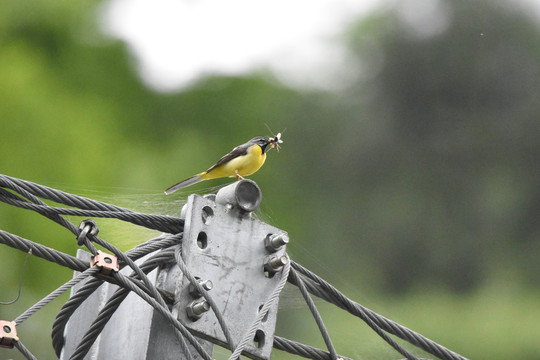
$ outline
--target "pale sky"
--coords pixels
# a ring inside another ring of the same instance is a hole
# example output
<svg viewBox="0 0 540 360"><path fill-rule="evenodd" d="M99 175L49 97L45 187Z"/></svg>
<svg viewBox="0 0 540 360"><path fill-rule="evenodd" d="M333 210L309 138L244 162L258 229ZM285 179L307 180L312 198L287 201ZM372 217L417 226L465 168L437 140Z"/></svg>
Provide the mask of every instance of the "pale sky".
<svg viewBox="0 0 540 360"><path fill-rule="evenodd" d="M173 91L188 86L205 74L240 74L261 68L268 68L284 83L291 86L329 88L338 87L340 69L347 63L347 52L339 38L350 23L376 6L382 0L152 0L111 0L103 7L101 19L105 32L127 42L143 81L152 88L162 91Z"/></svg>

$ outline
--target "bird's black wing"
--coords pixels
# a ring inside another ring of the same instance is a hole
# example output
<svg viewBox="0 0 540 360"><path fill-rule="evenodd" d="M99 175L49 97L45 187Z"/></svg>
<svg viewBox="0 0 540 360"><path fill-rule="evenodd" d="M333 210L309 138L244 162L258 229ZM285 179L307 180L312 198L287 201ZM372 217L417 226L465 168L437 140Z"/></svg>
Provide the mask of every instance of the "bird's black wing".
<svg viewBox="0 0 540 360"><path fill-rule="evenodd" d="M217 161L214 165L209 168L206 172L209 172L215 168L237 157L244 155L246 155L249 148L251 144L247 143L238 146L234 148L231 152L227 154Z"/></svg>

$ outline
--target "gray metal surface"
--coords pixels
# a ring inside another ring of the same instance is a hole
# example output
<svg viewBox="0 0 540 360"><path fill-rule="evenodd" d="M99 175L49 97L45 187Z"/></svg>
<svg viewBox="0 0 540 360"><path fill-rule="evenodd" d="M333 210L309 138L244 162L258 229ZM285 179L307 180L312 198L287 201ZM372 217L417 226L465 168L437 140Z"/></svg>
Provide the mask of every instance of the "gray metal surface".
<svg viewBox="0 0 540 360"><path fill-rule="evenodd" d="M279 281L280 263L285 252L285 247L288 237L285 232L253 218L245 209L254 210L253 206L237 206L244 201L236 199L238 195L228 187L241 185L242 181L222 189L216 196L216 200L195 195L191 195L183 212L185 219L184 238L182 244L182 257L192 275L203 280L210 280L214 286L208 291L219 306L236 346L251 325L259 310ZM226 347L226 341L215 314L210 310L194 317L189 306L192 302L202 298L190 294L188 280L184 278L184 282L175 296L177 300L178 318L199 336ZM246 349L248 356L257 359L270 359L276 320L277 306L276 302L259 328L252 344ZM280 235L285 241L274 241L276 248L267 249L270 235ZM259 205L254 194L244 194L246 199L251 199Z"/></svg>

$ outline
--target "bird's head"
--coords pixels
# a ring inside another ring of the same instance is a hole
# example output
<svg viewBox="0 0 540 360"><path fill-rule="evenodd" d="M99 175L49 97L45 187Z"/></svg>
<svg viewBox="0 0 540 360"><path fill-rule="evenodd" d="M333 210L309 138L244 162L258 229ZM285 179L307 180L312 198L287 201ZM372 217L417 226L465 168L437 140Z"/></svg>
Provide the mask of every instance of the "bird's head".
<svg viewBox="0 0 540 360"><path fill-rule="evenodd" d="M268 139L264 137L256 137L248 141L252 144L255 144L260 146L262 150L263 153L266 153L270 148L267 149L267 147L270 143L269 139Z"/></svg>

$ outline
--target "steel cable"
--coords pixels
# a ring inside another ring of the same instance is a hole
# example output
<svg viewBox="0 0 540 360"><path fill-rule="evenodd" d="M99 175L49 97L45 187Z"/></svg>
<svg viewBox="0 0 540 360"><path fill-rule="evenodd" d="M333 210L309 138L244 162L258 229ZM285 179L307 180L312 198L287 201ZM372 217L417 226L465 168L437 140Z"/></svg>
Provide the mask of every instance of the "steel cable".
<svg viewBox="0 0 540 360"><path fill-rule="evenodd" d="M76 271L83 271L89 267L88 265L81 260L69 255L56 250L23 238L0 229L0 243L7 245L11 247L36 256L58 264Z"/></svg>
<svg viewBox="0 0 540 360"><path fill-rule="evenodd" d="M14 206L35 211L41 214L46 214L50 217L57 215L82 216L86 217L107 218L113 218L151 229L171 233L177 233L183 231L183 223L181 219L162 215L154 215L131 212L126 212L107 210L77 209L56 207L49 206L45 204L37 204L20 200L6 194L6 190L0 189L0 200Z"/></svg>
<svg viewBox="0 0 540 360"><path fill-rule="evenodd" d="M42 299L16 318L14 321L19 325L42 308L62 294L66 291L70 289L77 284L88 277L96 274L100 269L96 267L92 267L79 274L74 278L61 286Z"/></svg>
<svg viewBox="0 0 540 360"><path fill-rule="evenodd" d="M456 353L451 351L429 339L376 313L349 299L330 284L312 272L295 262L292 262L292 267L313 281L310 286L306 281L306 285L311 293L330 302L367 322L372 323L386 331L401 338L431 354L446 360L466 360L466 358Z"/></svg>
<svg viewBox="0 0 540 360"><path fill-rule="evenodd" d="M278 336L274 336L273 347L276 349L307 358L317 360L332 360L332 356L329 352L288 339ZM346 357L340 356L341 359L346 360L352 360Z"/></svg>
<svg viewBox="0 0 540 360"><path fill-rule="evenodd" d="M22 342L18 341L14 341L13 343L14 347L18 349L20 353L26 357L26 359L31 360L37 360L37 358L26 348Z"/></svg>
<svg viewBox="0 0 540 360"><path fill-rule="evenodd" d="M24 199L1 188L0 189L0 200L9 204L14 205L20 203L44 205L45 208L40 207L34 211L36 212L68 229L70 231L75 235L79 235L79 231L78 228L58 214L47 210L47 205L38 198L29 193L15 185L11 188L18 189L20 194L30 199L31 200ZM87 240L85 240L85 244L92 254L96 254L96 250L94 246ZM0 174L0 181L2 178Z"/></svg>
<svg viewBox="0 0 540 360"><path fill-rule="evenodd" d="M11 204L15 206L24 207L31 209L37 212L46 211L47 218L64 212L68 215L85 216L106 217L115 218L152 229L169 233L180 233L183 229L183 220L173 217L138 213L131 210L94 200L72 194L67 193L38 184L0 174L0 186L11 189L28 198L35 206L24 203L21 198L16 197L12 194L2 189L0 193L0 200ZM75 207L80 210L49 207L38 198L39 197L69 206ZM61 223L64 227L68 224ZM42 210L44 206L48 210Z"/></svg>
<svg viewBox="0 0 540 360"><path fill-rule="evenodd" d="M134 260L156 250L175 245L181 240L184 223L181 219L173 217L138 213L127 209L71 194L23 180L0 174L0 201L37 212L61 225L80 238L93 255L97 251L90 239L114 253L118 258L120 264L127 264L135 273L128 277L115 272L108 276L95 273L84 261L50 248L4 231L0 230L0 243L4 244L82 273L57 289L15 319L17 324L21 323L60 294L84 278L93 275L66 303L58 314L53 326L52 338L55 351L59 356L64 343L63 336L66 323L77 308L106 280L120 287L94 321L73 355L74 359L83 358L90 347L126 294L132 291L156 309L174 328L184 346L185 356L190 357L184 337L190 342L204 359L211 360L210 356L185 327L168 309L163 296L144 274L156 267L163 258L157 255L139 267ZM224 320L219 318L219 311L214 310L232 352L230 359L237 360L253 337L261 320L278 296L286 281L298 286L318 325L329 352L275 336L273 344L275 348L314 359L334 359L339 358L322 320L308 292L329 302L360 318L390 345L410 360L417 359L392 339L387 333L398 337L441 359L450 360L467 360L462 356L453 352L427 338L376 313L349 299L326 281L297 263L291 261L283 268L284 275L242 339L235 347ZM114 218L170 234L146 242L124 254L109 243L91 234L79 236L83 231L65 219L62 215ZM15 342L15 346L30 359L36 358L19 342ZM46 204L40 198L56 202L73 208L54 207ZM187 277L204 297L205 292L194 278ZM172 258L172 250L163 251L161 255ZM183 263L179 261L179 265L184 273L189 275ZM209 296L208 301L211 307L219 309Z"/></svg>
<svg viewBox="0 0 540 360"><path fill-rule="evenodd" d="M324 341L330 354L332 359L335 360L339 357L338 356L327 330L319 313L313 301L309 295L304 283L300 277L299 277L294 269L291 269L289 276L295 281L297 286L300 291L318 326Z"/></svg>

